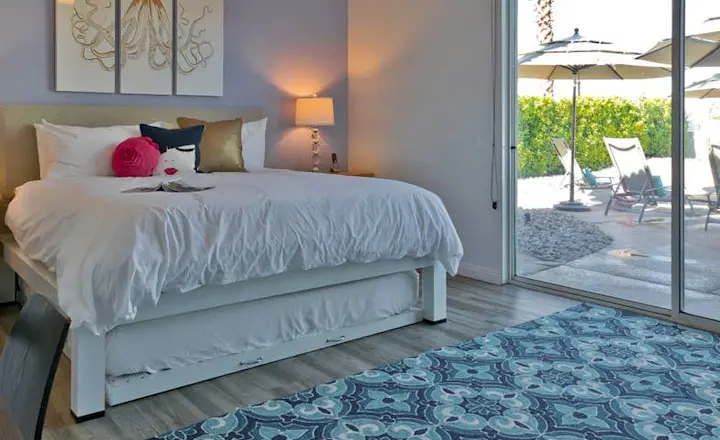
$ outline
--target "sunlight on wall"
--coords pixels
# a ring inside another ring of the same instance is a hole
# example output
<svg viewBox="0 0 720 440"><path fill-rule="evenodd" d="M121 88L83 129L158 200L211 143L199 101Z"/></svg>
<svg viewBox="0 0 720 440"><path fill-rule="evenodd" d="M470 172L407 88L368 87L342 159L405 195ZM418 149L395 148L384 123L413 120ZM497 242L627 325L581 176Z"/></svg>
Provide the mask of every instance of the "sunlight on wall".
<svg viewBox="0 0 720 440"><path fill-rule="evenodd" d="M281 126L285 129L280 131L278 141L273 147L276 158L283 163L292 165L292 169L307 169L311 167L310 152L310 138L311 130L307 127L295 127L296 97L307 97L316 94L320 96L328 96L326 91L332 88L341 79L341 75L334 77L330 76L316 65L307 60L293 66L286 60L278 60L276 67L270 72L269 77L275 86L290 96L281 102L279 115ZM322 138L321 157L321 164L323 168L329 168L330 156L333 149L331 144L322 133L328 129L321 129L320 133Z"/></svg>
<svg viewBox="0 0 720 440"><path fill-rule="evenodd" d="M271 61L268 67L269 77L273 84L288 94L294 97L303 97L310 96L316 93L319 94L335 85L343 76L344 72L337 71L333 72L327 69L319 63L314 63L311 56L302 59L291 59L294 57L279 57L280 58Z"/></svg>
<svg viewBox="0 0 720 440"><path fill-rule="evenodd" d="M288 168L297 169L311 169L310 142L310 132L308 128L295 127L295 98L315 95L324 96L331 96L329 91L345 79L346 72L336 58L339 50L337 41L324 44L305 45L300 42L279 53L268 54L261 50L249 49L244 55L257 73L270 81L273 86L287 95L279 104L279 129L277 141L272 147L274 159ZM322 147L322 159L323 168L329 167L332 142L326 140L329 136L324 136Z"/></svg>
<svg viewBox="0 0 720 440"><path fill-rule="evenodd" d="M434 17L428 12L430 8L425 9L419 8L412 14L403 14L407 18L401 21L393 19L403 6L401 2L389 2L384 6L385 14L379 14L375 11L363 10L358 8L353 11L354 15L350 21L350 39L349 43L352 53L349 64L349 75L354 78L370 78L402 59L417 39L425 30ZM358 23L362 24L361 28Z"/></svg>
<svg viewBox="0 0 720 440"><path fill-rule="evenodd" d="M293 164L292 169L301 170L310 170L312 167L311 144L311 132L309 128L303 127L294 127L286 130L282 133L275 147L276 157L284 163ZM321 150L321 170L328 171L332 165L331 160L331 154L333 150L332 140L327 136L327 132L323 129L320 129L321 142L320 146Z"/></svg>
<svg viewBox="0 0 720 440"><path fill-rule="evenodd" d="M307 97L316 94L320 96L329 96L327 91L333 88L344 76L345 72L334 72L323 68L322 64L313 62L312 56L308 55L305 59L294 56L280 57L269 62L268 77L274 86L291 96L281 102L280 107L279 118L282 126L277 142L273 147L276 159L285 164L290 164L289 168L296 169L311 169L310 138L311 131L308 127L295 127L296 97ZM327 128L320 131L322 141L321 148L321 165L323 169L329 169L331 160L332 143L324 133Z"/></svg>
<svg viewBox="0 0 720 440"><path fill-rule="evenodd" d="M398 117L394 112L398 102L410 102L429 91L408 87L418 83L417 78L424 72L413 72L426 60L417 45L431 44L427 37L428 29L448 16L449 12L439 0L416 0L412 15L407 13L408 1L392 1L382 3L383 14L378 14L376 8L363 6L364 0L358 0L351 7L349 29L349 76L354 91L364 96L356 102L375 102L376 106L358 106L350 99L350 112L354 123L350 125L349 136L354 144L361 147L350 149L352 169L356 171L373 171L381 175L392 175L392 167L397 168L397 162L382 160L393 151L378 149L378 145L382 145L384 129L375 130ZM412 77L413 81L399 82L398 77L404 76ZM395 102L379 105L390 97ZM407 165L412 158L407 158L401 162ZM429 51L435 51L434 47L428 47Z"/></svg>
<svg viewBox="0 0 720 440"><path fill-rule="evenodd" d="M309 169L311 165L310 133L308 128L294 127L289 128L282 132L275 147L276 157L284 163L293 163L293 169Z"/></svg>
<svg viewBox="0 0 720 440"><path fill-rule="evenodd" d="M289 95L296 97L308 96L328 90L344 78L346 72L342 63L338 63L335 56L345 49L334 42L324 45L315 43L305 45L299 43L290 47L279 53L268 54L261 47L257 49L248 47L244 56L258 74L269 79L272 84Z"/></svg>

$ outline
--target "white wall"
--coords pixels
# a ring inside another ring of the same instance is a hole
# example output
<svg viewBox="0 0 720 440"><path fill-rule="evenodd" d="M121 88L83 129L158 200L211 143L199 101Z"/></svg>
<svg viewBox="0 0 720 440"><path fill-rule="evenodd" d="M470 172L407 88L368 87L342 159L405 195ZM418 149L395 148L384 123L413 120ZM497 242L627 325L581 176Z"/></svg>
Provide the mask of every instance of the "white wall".
<svg viewBox="0 0 720 440"><path fill-rule="evenodd" d="M461 274L499 283L503 259L501 211L492 210L490 197L493 121L493 25L495 14L492 0L349 0L349 156L351 169L375 171L379 176L406 181L430 189L442 198L460 234L465 250Z"/></svg>

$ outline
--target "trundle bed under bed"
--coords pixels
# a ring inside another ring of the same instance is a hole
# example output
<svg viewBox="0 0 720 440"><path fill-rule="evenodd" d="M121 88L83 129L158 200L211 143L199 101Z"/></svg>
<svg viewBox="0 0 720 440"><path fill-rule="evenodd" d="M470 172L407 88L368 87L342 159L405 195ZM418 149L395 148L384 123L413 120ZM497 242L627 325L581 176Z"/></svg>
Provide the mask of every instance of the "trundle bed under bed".
<svg viewBox="0 0 720 440"><path fill-rule="evenodd" d="M37 149L31 124L43 118L67 125L104 126L173 119L178 116L192 116L209 121L233 118L259 119L259 110L108 107L54 107L22 106L0 108L0 151L5 159L4 195L19 187L7 223L16 234L3 236L2 299L12 302L19 279L29 294L42 294L57 303L74 319L66 352L71 362L71 410L79 421L103 415L106 403L111 406L307 352L423 321L438 323L446 320L446 268L455 273L463 249L446 211L436 195L400 182L261 169L245 174L196 176L197 183L215 185L217 189L202 195L175 195L119 194L140 182L105 178L70 179L60 182L38 181Z"/></svg>

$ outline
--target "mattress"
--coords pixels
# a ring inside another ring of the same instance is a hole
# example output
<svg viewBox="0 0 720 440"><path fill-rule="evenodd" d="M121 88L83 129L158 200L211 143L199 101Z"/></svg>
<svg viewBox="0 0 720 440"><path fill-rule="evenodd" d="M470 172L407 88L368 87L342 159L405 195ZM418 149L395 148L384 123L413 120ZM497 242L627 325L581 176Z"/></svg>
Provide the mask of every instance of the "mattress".
<svg viewBox="0 0 720 440"><path fill-rule="evenodd" d="M113 377L141 373L150 373L187 366L200 362L294 340L305 336L380 320L409 310L418 305L419 298L417 273L412 271L292 294L175 316L118 327L106 335L106 361L107 375Z"/></svg>
<svg viewBox="0 0 720 440"><path fill-rule="evenodd" d="M456 272L463 250L455 228L441 200L435 194L413 185L395 181L276 170L263 170L247 173L220 173L191 175L183 178L188 184L214 187L209 191L182 194L160 193L125 193L130 189L157 184L162 178L124 179L93 177L51 179L27 183L16 189L16 194L7 211L6 222L19 245L30 258L41 262L57 273L59 305L72 320L72 328L84 325L99 335L135 318L138 307L148 301L157 304L162 293L173 291L187 292L202 286L225 285L289 272L407 258L428 258L441 262L452 275Z"/></svg>

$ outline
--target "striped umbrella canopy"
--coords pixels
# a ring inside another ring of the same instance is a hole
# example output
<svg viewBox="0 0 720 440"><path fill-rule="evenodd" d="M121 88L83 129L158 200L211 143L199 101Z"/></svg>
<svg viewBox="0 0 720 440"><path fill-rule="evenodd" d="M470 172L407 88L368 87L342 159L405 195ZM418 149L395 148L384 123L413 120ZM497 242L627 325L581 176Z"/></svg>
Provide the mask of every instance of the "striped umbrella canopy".
<svg viewBox="0 0 720 440"><path fill-rule="evenodd" d="M693 33L695 37L715 41L720 41L720 17L714 17L708 19L697 29Z"/></svg>
<svg viewBox="0 0 720 440"><path fill-rule="evenodd" d="M720 67L720 17L715 17L707 20L690 35L685 38L686 56L686 67ZM651 49L638 58L642 60L670 64L672 63L672 39L664 39L659 42Z"/></svg>
<svg viewBox="0 0 720 440"><path fill-rule="evenodd" d="M671 71L667 65L637 59L640 53L627 51L610 42L587 38L580 35L578 28L571 37L551 42L533 51L521 55L518 61L519 65L519 77L526 78L552 80L614 80L645 79L671 76Z"/></svg>
<svg viewBox="0 0 720 440"><path fill-rule="evenodd" d="M712 98L720 98L720 73L711 77L701 81L699 81L686 88L686 97L691 98L705 99Z"/></svg>

